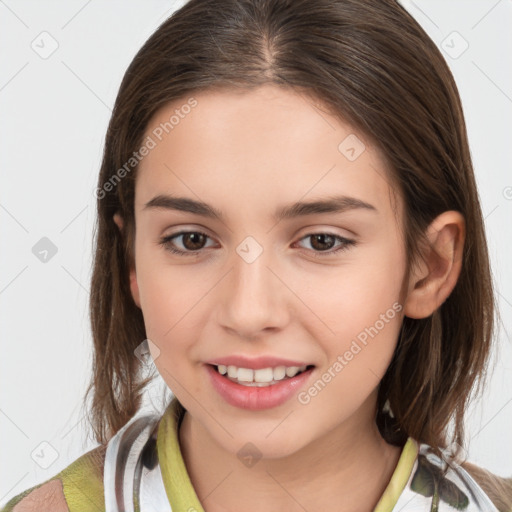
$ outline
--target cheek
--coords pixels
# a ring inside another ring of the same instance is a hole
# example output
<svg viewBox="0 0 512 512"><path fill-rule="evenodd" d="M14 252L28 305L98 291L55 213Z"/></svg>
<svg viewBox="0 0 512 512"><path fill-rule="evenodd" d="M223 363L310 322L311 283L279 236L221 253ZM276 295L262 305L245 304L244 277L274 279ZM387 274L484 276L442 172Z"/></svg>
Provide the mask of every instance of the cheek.
<svg viewBox="0 0 512 512"><path fill-rule="evenodd" d="M187 272L178 266L167 264L164 250L160 248L156 249L151 245L151 241L141 237L136 251L137 271L137 282L142 310L147 331L151 331L154 338L161 339L171 334L174 324L185 314L186 310L191 308L194 300L200 292L197 287L198 283L187 280Z"/></svg>
<svg viewBox="0 0 512 512"><path fill-rule="evenodd" d="M334 333L350 331L357 327L363 329L376 322L380 316L399 301L401 287L405 271L405 257L401 252L386 243L379 246L360 250L353 258L347 259L341 266L328 268L325 273L317 275L303 290L307 303L318 317L324 320L327 325Z"/></svg>
<svg viewBox="0 0 512 512"><path fill-rule="evenodd" d="M314 288L309 288L308 297L304 300L315 314L311 316L310 328L314 337L322 343L329 360L327 364L331 365L341 356L343 365L350 366L345 373L347 378L358 379L369 372L380 378L385 372L394 352L403 317L402 306L399 301L401 285L405 270L405 255L398 249L401 245L395 245L389 242L383 242L378 248L374 247L367 251L360 251L357 256L345 266L336 269L317 280Z"/></svg>
<svg viewBox="0 0 512 512"><path fill-rule="evenodd" d="M172 388L172 376L186 375L185 365L195 358L191 352L200 334L198 327L204 323L204 319L199 316L204 314L208 299L208 294L214 283L204 277L204 273L190 266L171 265L166 263L165 256L158 255L142 248L137 255L137 281L147 338L155 344L159 352L158 357L154 358L155 364L165 380L171 379L168 383Z"/></svg>

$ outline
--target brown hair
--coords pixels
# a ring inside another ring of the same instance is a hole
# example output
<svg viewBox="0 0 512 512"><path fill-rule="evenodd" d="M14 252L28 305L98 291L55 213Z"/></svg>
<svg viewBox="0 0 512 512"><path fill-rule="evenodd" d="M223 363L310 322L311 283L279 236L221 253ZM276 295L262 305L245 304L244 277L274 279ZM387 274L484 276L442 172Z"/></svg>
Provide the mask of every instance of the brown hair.
<svg viewBox="0 0 512 512"><path fill-rule="evenodd" d="M244 91L269 82L310 95L370 139L383 153L395 184L404 201L404 229L409 268L420 253L420 243L430 222L443 211L456 210L463 214L467 226L461 275L451 295L430 317L419 320L405 317L394 357L380 385L376 421L386 441L402 446L408 435L439 450L452 442L464 446L464 414L473 389L483 380L493 338L494 300L484 228L470 155L462 107L454 79L440 51L416 21L400 4L392 0L190 0L157 29L136 55L122 81L108 129L98 186L98 219L90 301L90 310L94 347L93 377L86 395L93 391L90 420L97 440L103 444L140 409L141 395L149 380L141 378L134 350L146 337L142 314L130 295L128 274L134 261L133 246L135 232L134 205L136 166L127 169L126 164L141 145L149 120L162 106L205 89L222 88ZM125 221L121 234L112 218L118 211ZM380 411L388 398L395 420ZM453 421L453 438L447 439L449 422Z"/></svg>

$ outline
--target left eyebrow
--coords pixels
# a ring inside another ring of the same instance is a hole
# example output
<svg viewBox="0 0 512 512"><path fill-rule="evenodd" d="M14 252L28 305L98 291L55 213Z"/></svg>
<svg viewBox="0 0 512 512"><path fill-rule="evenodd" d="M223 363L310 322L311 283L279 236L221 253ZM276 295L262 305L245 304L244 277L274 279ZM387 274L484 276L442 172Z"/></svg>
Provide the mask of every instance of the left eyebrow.
<svg viewBox="0 0 512 512"><path fill-rule="evenodd" d="M307 202L297 202L278 208L272 218L277 221L315 214L334 213L342 213L346 211L357 209L365 209L377 213L378 211L374 206L366 202L356 198L348 196L333 196L325 199ZM144 209L155 208L181 211L203 216L208 218L225 221L223 213L214 207L206 203L189 198L164 195L157 195L144 205Z"/></svg>
<svg viewBox="0 0 512 512"><path fill-rule="evenodd" d="M377 209L372 205L359 199L352 197L351 196L333 196L325 199L308 202L298 202L279 208L274 215L274 219L280 221L286 219L291 219L296 217L314 214L333 213L342 213L346 211L357 209L366 209L377 213Z"/></svg>

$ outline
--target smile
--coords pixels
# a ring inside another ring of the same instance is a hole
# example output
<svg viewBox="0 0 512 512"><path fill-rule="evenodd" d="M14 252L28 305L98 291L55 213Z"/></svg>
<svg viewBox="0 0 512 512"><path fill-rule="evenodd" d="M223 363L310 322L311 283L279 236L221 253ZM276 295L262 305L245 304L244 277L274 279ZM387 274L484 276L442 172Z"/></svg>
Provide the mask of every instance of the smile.
<svg viewBox="0 0 512 512"><path fill-rule="evenodd" d="M209 376L212 386L225 402L238 408L250 410L261 410L276 407L285 403L304 387L311 376L315 367L311 365L287 367L282 366L263 368L255 370L241 367L221 365L205 364L204 366Z"/></svg>
<svg viewBox="0 0 512 512"><path fill-rule="evenodd" d="M265 386L274 385L283 380L289 379L306 370L306 364L300 367L294 366L287 367L283 366L271 367L255 370L247 368L237 367L233 365L218 365L216 368L221 375L226 375L231 381L236 382L242 385L249 386L263 387Z"/></svg>

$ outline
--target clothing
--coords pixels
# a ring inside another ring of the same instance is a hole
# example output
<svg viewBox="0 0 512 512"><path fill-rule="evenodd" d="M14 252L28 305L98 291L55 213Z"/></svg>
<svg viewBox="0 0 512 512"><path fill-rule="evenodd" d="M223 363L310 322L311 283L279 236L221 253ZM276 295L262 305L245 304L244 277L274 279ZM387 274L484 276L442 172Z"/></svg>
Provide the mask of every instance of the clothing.
<svg viewBox="0 0 512 512"><path fill-rule="evenodd" d="M459 510L466 512L499 512L489 498L465 470L454 464L450 465L444 478L441 473L442 461L432 454L429 447L409 438L403 448L397 465L388 485L373 512L427 512L431 511L448 512ZM148 475L152 475L152 485L161 486L161 497L172 512L204 512L189 477L180 449L178 431L184 410L180 403L174 397L161 419L135 417L124 427L141 434L144 446L134 452L143 471L138 478L142 482L140 495L156 495L155 491L148 491ZM120 475L133 486L133 479L112 472L112 456L119 456L119 460L125 460L128 444L116 455L115 439L122 439L121 432L110 441L108 446L100 446L86 453L49 480L60 479L63 486L63 492L70 512L98 512L106 510L105 498L114 500L120 486L119 481L114 488L114 482ZM11 499L0 512L9 512L23 498L46 481L25 491ZM164 512L156 504L145 508ZM140 510L136 499L134 509L138 512L147 512L144 508ZM136 446L135 436L130 434L130 443ZM132 487L128 486L127 495L133 496Z"/></svg>

